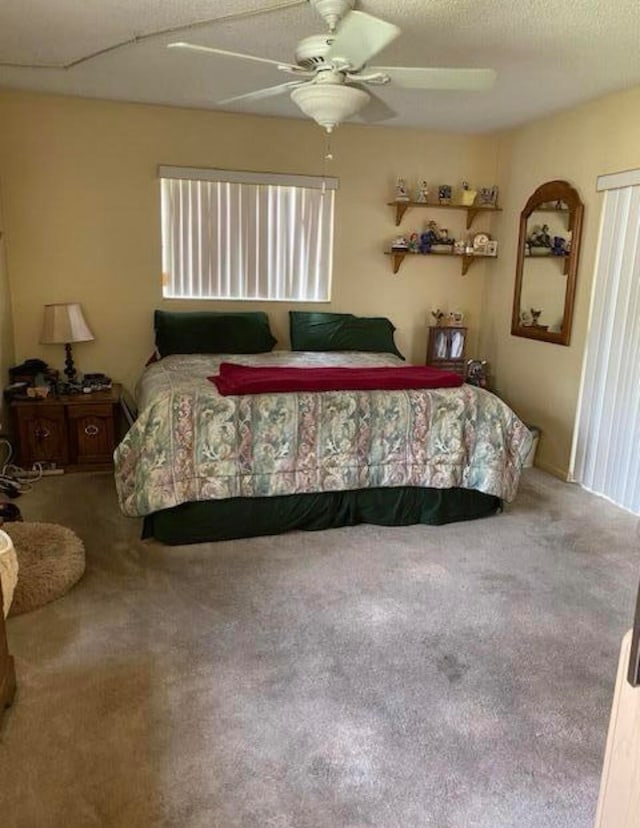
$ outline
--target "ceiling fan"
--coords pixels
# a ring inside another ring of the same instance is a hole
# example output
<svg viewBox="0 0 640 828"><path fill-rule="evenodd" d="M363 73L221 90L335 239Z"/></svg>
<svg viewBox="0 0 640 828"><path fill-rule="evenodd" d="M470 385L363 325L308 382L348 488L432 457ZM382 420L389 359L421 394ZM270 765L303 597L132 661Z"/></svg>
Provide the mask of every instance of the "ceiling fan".
<svg viewBox="0 0 640 828"><path fill-rule="evenodd" d="M218 101L222 105L242 100L258 100L289 92L296 105L330 133L340 123L363 110L362 117L369 122L381 121L396 115L385 102L363 86L390 84L408 89L485 91L493 85L497 73L492 69L406 67L368 67L368 61L381 51L401 33L396 25L353 9L357 0L307 0L328 25L329 33L304 38L295 49L295 64L184 42L173 42L167 46L274 65L280 70L295 76L295 80Z"/></svg>

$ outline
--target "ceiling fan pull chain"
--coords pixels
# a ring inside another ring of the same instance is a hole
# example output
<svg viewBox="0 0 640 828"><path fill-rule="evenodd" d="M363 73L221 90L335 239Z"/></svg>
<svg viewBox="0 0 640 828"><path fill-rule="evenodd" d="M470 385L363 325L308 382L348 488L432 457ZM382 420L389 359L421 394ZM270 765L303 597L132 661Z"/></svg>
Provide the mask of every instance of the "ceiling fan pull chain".
<svg viewBox="0 0 640 828"><path fill-rule="evenodd" d="M326 183L328 162L333 161L332 145L331 147L332 133L327 131L325 134L325 152L323 157L322 174L322 182L321 191L323 196L326 192Z"/></svg>
<svg viewBox="0 0 640 828"><path fill-rule="evenodd" d="M332 132L326 132L326 144L325 161L329 161L333 160L332 147Z"/></svg>

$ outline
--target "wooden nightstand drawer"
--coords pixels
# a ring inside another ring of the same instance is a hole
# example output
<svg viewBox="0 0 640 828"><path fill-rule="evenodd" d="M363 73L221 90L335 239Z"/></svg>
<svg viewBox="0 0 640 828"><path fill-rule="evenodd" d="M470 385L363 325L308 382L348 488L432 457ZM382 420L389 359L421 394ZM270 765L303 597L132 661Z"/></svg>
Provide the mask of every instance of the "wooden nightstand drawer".
<svg viewBox="0 0 640 828"><path fill-rule="evenodd" d="M19 444L19 462L27 468L39 461L54 462L59 465L64 465L69 462L67 428L64 407L49 405L44 406L34 403L34 407L21 406L17 411L17 429Z"/></svg>
<svg viewBox="0 0 640 828"><path fill-rule="evenodd" d="M100 406L82 406L84 413L76 410L69 411L69 418L71 449L76 463L81 464L110 463L115 447L113 416L113 408L107 405L105 413L99 414Z"/></svg>
<svg viewBox="0 0 640 828"><path fill-rule="evenodd" d="M78 404L68 407L68 418L73 419L88 416L106 417L108 418L112 417L113 411L113 404L107 403L99 403L95 404L86 403L82 404Z"/></svg>
<svg viewBox="0 0 640 828"><path fill-rule="evenodd" d="M11 404L18 443L19 462L28 469L39 460L53 463L70 471L84 469L107 469L112 466L116 439L116 418L120 410L121 386L114 383L112 390L95 392L90 395L60 396L39 401L15 401Z"/></svg>

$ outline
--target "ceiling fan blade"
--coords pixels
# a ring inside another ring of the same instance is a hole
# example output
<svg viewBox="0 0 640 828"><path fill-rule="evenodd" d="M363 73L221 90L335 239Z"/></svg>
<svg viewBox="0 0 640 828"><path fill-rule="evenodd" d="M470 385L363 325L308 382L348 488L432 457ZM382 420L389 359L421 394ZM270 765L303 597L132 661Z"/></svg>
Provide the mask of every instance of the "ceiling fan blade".
<svg viewBox="0 0 640 828"><path fill-rule="evenodd" d="M374 73L380 72L388 75L392 83L399 87L419 89L449 90L486 91L495 85L496 73L494 69L440 68L396 67L371 67L367 70Z"/></svg>
<svg viewBox="0 0 640 828"><path fill-rule="evenodd" d="M254 101L264 99L278 95L291 89L298 86L303 85L307 81L291 81L278 85L265 88L248 93L224 99L216 102L222 105L243 100L247 101L252 100Z"/></svg>
<svg viewBox="0 0 640 828"><path fill-rule="evenodd" d="M223 56L236 58L273 65L279 68L296 71L299 71L300 67L295 66L286 62L278 61L260 57L245 53L239 53L202 45L185 42L174 42L167 44L167 48L176 48L205 53L215 54Z"/></svg>
<svg viewBox="0 0 640 828"><path fill-rule="evenodd" d="M353 85L366 91L370 98L369 103L358 114L358 119L367 123L376 123L391 119L398 114L388 106L384 100L372 92L370 89L359 84L353 84Z"/></svg>
<svg viewBox="0 0 640 828"><path fill-rule="evenodd" d="M350 11L343 19L339 26L334 40L325 59L347 67L353 71L357 71L365 65L368 60L383 49L400 34L400 29L395 25L362 12L356 11Z"/></svg>

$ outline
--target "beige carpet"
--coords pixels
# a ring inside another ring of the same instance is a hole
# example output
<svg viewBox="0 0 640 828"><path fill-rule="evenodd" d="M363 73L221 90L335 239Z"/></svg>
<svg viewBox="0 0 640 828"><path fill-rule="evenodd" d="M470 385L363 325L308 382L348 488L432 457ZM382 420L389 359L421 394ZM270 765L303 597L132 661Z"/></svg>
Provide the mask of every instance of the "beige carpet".
<svg viewBox="0 0 640 828"><path fill-rule="evenodd" d="M4 523L3 529L11 538L17 554L18 564L18 577L9 614L13 616L32 611L62 596L82 577L85 567L85 556L83 543L71 529L56 524L35 522Z"/></svg>
<svg viewBox="0 0 640 828"><path fill-rule="evenodd" d="M518 500L495 518L441 527L361 527L168 549L138 539L139 523L119 517L109 475L71 475L45 480L20 502L26 519L69 525L86 544L86 575L66 596L33 612L8 620L9 643L16 658L19 693L0 726L0 824L5 828L83 828L91 826L221 828L592 828L620 639L631 622L639 571L637 519L601 500L534 470L527 472Z"/></svg>

